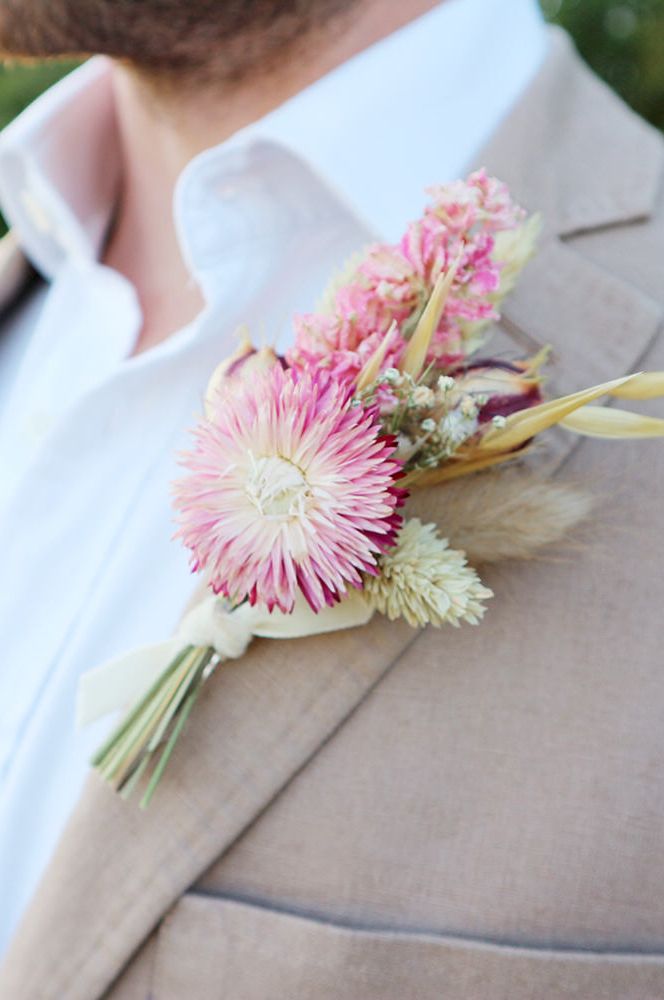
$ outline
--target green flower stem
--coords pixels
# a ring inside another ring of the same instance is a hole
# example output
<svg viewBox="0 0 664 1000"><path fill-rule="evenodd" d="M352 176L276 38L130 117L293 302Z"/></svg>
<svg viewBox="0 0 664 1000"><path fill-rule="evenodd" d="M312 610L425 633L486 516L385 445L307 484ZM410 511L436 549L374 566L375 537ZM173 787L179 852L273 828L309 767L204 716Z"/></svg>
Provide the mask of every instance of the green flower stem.
<svg viewBox="0 0 664 1000"><path fill-rule="evenodd" d="M182 710L179 714L176 724L154 772L147 789L141 801L140 805L143 810L148 807L177 742L192 711L204 682L202 674L200 678L185 702Z"/></svg>
<svg viewBox="0 0 664 1000"><path fill-rule="evenodd" d="M146 754L137 764L132 772L128 775L119 791L120 796L125 800L129 799L146 770L151 762L151 756Z"/></svg>
<svg viewBox="0 0 664 1000"><path fill-rule="evenodd" d="M212 655L213 651L203 649L196 657L191 667L179 685L171 704L154 733L147 746L147 752L153 752L163 740L173 718L188 692L195 677L203 668L203 661L208 662Z"/></svg>
<svg viewBox="0 0 664 1000"><path fill-rule="evenodd" d="M137 757L134 753L131 771L123 776L119 788L124 792L127 782L132 781L132 789L136 783L131 772L138 769L142 773L156 751L165 738L172 721L177 716L186 697L192 686L198 686L203 680L202 675L207 665L215 654L213 649L201 647L196 650L184 676L179 681L176 691L166 702L166 711L160 708L158 715L151 725L154 730L147 740L147 733L141 740L142 746Z"/></svg>
<svg viewBox="0 0 664 1000"><path fill-rule="evenodd" d="M203 684L216 665L214 648L188 646L175 657L94 757L93 764L110 784L126 798L130 796L158 753L160 745L166 742L140 805L145 808L151 799L190 714Z"/></svg>
<svg viewBox="0 0 664 1000"><path fill-rule="evenodd" d="M130 724L110 748L106 758L99 768L103 776L117 788L137 757L140 750L150 737L153 727L158 723L161 713L168 705L180 683L182 675L188 675L191 668L191 663L197 652L193 646L175 669L167 668L151 698L143 705Z"/></svg>
<svg viewBox="0 0 664 1000"><path fill-rule="evenodd" d="M175 670L194 647L188 646L169 664L164 673L160 675L149 689L116 730L114 730L92 759L91 763L93 767L99 768L102 762L112 748L125 734L144 710L171 672Z"/></svg>
<svg viewBox="0 0 664 1000"><path fill-rule="evenodd" d="M160 702L158 715L151 713L151 727L144 731L139 742L138 735L136 741L138 745L129 750L129 756L122 774L117 780L116 787L124 799L129 798L140 779L149 766L160 743L164 739L172 719L178 712L196 674L199 661L198 650L195 657L187 662L187 668L184 676L178 676L177 688L169 690L169 698Z"/></svg>

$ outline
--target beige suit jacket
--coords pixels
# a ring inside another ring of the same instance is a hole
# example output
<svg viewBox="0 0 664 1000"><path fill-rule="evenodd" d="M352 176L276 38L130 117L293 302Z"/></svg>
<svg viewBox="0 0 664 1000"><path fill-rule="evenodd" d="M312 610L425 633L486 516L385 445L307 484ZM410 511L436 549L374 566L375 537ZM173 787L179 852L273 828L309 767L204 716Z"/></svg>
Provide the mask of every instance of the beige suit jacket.
<svg viewBox="0 0 664 1000"><path fill-rule="evenodd" d="M502 566L487 575L497 594L482 628L417 632L381 619L358 631L294 642L256 642L243 661L225 666L210 684L149 812L124 803L93 775L0 971L1 1000L561 1000L655 1000L664 998L664 511L664 451L658 442L612 445L552 436L557 464L572 478L599 477L606 495L593 534L563 556ZM518 352L553 344L555 390L568 391L641 368L664 368L663 142L582 66L564 35L553 31L552 53L537 80L479 159L546 221L542 249L507 308L504 329Z"/></svg>

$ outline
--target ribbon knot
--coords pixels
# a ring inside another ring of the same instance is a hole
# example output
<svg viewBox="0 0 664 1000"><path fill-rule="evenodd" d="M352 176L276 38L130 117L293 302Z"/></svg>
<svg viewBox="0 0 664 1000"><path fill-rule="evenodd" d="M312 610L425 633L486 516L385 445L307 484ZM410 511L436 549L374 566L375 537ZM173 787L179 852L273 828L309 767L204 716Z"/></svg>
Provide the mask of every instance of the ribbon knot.
<svg viewBox="0 0 664 1000"><path fill-rule="evenodd" d="M302 599L290 615L245 603L230 611L218 597L208 595L185 615L174 638L132 650L84 674L80 679L77 703L77 723L80 728L108 713L130 706L141 698L164 670L167 664L187 646L213 648L222 659L236 659L244 655L253 638L293 639L362 626L370 621L374 610L361 591L351 590L341 603L315 614Z"/></svg>
<svg viewBox="0 0 664 1000"><path fill-rule="evenodd" d="M212 647L221 658L235 659L244 655L255 633L256 627L260 619L265 617L264 613L248 605L243 605L230 611L217 597L209 595L185 615L176 634L183 644L201 647Z"/></svg>

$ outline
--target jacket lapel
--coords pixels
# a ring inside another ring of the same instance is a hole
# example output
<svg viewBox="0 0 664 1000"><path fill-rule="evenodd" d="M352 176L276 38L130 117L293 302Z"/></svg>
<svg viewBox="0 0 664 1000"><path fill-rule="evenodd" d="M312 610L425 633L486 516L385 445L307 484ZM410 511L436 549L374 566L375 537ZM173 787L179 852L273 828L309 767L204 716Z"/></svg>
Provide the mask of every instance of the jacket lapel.
<svg viewBox="0 0 664 1000"><path fill-rule="evenodd" d="M256 641L241 661L228 663L215 674L198 706L195 721L186 731L149 809L142 813L134 800L126 804L93 774L13 945L0 978L0 995L19 1000L66 997L70 1000L91 1000L100 996L170 906L230 845L342 723L418 634L405 625L375 620L367 627L324 637L287 641Z"/></svg>
<svg viewBox="0 0 664 1000"><path fill-rule="evenodd" d="M117 798L93 775L12 946L0 978L0 994L19 1000L54 999L93 1000L101 995L173 902L222 854L341 725L418 635L405 625L379 619L360 630L292 642L256 642L241 662L225 665L211 681L148 812ZM514 354L550 343L565 366L555 366L555 388L566 391L634 369L660 323L660 309L648 298L591 263L567 241L579 231L646 218L652 210L662 169L661 141L581 67L564 35L554 32L549 60L529 92L478 160L511 185L516 196L530 209L541 211L547 223L541 250L507 309L505 325ZM571 435L562 446L561 457L570 446Z"/></svg>
<svg viewBox="0 0 664 1000"><path fill-rule="evenodd" d="M564 238L586 231L648 218L660 193L664 154L661 135L626 107L614 93L587 69L577 55L566 32L551 27L548 59L522 99L496 132L477 160L510 185L513 196L530 209L541 213L549 229Z"/></svg>
<svg viewBox="0 0 664 1000"><path fill-rule="evenodd" d="M508 184L515 198L530 211L541 214L543 225L538 252L504 307L502 323L512 352L533 354L545 346L552 347L548 388L554 394L565 394L637 370L662 324L661 304L585 257L577 238L598 229L647 221L657 204L664 167L664 146L660 134L628 109L603 83L591 74L576 55L569 37L559 29L552 29L548 61L520 103L496 133L477 161ZM550 432L544 454L557 465L581 439L561 431Z"/></svg>

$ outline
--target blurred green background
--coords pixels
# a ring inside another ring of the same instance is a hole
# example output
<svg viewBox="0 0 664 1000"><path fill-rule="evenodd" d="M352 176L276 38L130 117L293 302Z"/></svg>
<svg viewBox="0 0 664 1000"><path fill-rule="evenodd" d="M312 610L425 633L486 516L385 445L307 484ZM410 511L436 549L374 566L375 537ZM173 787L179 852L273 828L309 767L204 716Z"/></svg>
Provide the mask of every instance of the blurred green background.
<svg viewBox="0 0 664 1000"><path fill-rule="evenodd" d="M565 26L574 37L583 56L631 105L660 128L664 129L664 0L540 0L545 15L549 20ZM0 66L0 128L6 124L43 90L72 68L73 63L54 63L44 65L24 66Z"/></svg>
<svg viewBox="0 0 664 1000"><path fill-rule="evenodd" d="M70 62L52 62L50 63L24 66L10 65L0 65L0 129L10 121L41 92L46 89L77 64Z"/></svg>
<svg viewBox="0 0 664 1000"><path fill-rule="evenodd" d="M590 65L643 116L664 130L664 0L541 0L541 5L547 18L564 26L574 37L581 53Z"/></svg>
<svg viewBox="0 0 664 1000"><path fill-rule="evenodd" d="M574 37L583 56L638 112L664 130L664 0L540 0L545 15L549 20L565 26ZM25 66L0 66L0 128L9 121L39 93L72 68L73 63L54 63L45 65Z"/></svg>

